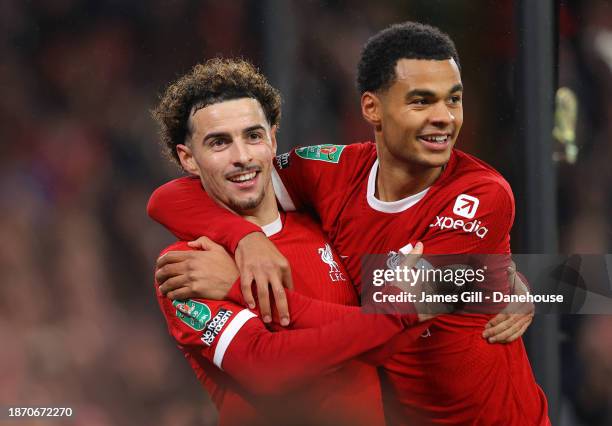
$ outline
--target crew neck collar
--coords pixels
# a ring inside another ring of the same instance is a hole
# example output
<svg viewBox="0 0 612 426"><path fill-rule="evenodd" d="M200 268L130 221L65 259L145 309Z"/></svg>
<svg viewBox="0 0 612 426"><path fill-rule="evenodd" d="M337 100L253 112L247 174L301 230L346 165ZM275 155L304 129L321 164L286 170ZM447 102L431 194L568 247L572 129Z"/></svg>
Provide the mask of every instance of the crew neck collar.
<svg viewBox="0 0 612 426"><path fill-rule="evenodd" d="M429 187L418 193L396 201L392 201L388 202L377 199L375 195L376 185L376 180L379 167L378 158L372 166L368 179L367 188L367 201L370 207L375 210L386 213L398 213L408 209L423 199L431 187Z"/></svg>
<svg viewBox="0 0 612 426"><path fill-rule="evenodd" d="M276 219L272 222L268 224L261 226L262 230L267 237L269 237L278 233L281 231L283 226L281 217L280 213L279 213Z"/></svg>

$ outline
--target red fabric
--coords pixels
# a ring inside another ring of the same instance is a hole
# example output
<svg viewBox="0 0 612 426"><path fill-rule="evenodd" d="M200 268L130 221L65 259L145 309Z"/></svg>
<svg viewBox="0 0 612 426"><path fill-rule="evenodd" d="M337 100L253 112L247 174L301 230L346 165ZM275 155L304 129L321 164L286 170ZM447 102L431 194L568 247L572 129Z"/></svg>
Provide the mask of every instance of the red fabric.
<svg viewBox="0 0 612 426"><path fill-rule="evenodd" d="M309 197L335 247L345 260L349 273L357 286L361 288L360 258L365 253L389 253L419 241L424 242L425 254L510 254L509 234L514 218L514 201L510 187L504 179L488 165L456 149L441 176L418 203L403 211L394 213L379 212L370 206L366 198L368 179L376 158L374 143L347 145L338 164L306 160L294 154L289 166L278 171L292 198ZM447 315L436 318L425 337L415 345L409 345L385 364L385 370L398 404L393 421L410 423L409 418L434 424L545 424L547 420L547 406L545 397L535 381L521 340L505 345L491 345L480 336L491 315L474 315ZM478 198L479 204L473 218L462 218L453 212L458 197L463 194ZM475 221L481 232L467 232L461 228L436 226L439 217L468 222ZM506 262L495 262L488 273L498 283L506 277ZM304 190L305 181L311 188ZM293 195L296 188L301 195Z"/></svg>
<svg viewBox="0 0 612 426"><path fill-rule="evenodd" d="M366 327L378 330L380 326L376 325L372 314L361 314L358 307L333 304L322 302L302 295L294 291L287 290L286 293L291 315L290 329L300 329L317 328L341 319L353 327ZM360 355L358 359L372 365L381 365L408 343L413 342L427 329L429 322L419 323L415 314L405 312L414 312L414 306L408 302L402 303L396 303L387 307L382 313L389 313L389 310L394 310L407 329L388 340L382 345ZM241 306L246 306L240 287L240 280L236 280L225 299ZM276 331L283 331L288 329L279 325L278 314L273 305L273 323L270 327ZM383 289L383 294L397 294L395 287L387 287ZM300 288L300 283L295 284Z"/></svg>
<svg viewBox="0 0 612 426"><path fill-rule="evenodd" d="M414 315L395 316L371 315L362 314L356 304L357 299L350 281L337 277L347 275L338 259L339 272L330 273L330 266L321 259L319 249L325 247L323 236L312 219L296 214L288 214L281 233L272 236L272 240L293 265L295 290L289 294L292 317L292 329L270 332L258 318L250 318L237 330L222 359L223 375L216 371L213 363L220 339L245 308L234 301L191 300L204 304L210 311L211 320L204 330L195 329L177 317L180 310L168 299L158 294L158 301L168 323L169 330L182 349L199 379L211 395L219 410L222 423L230 424L261 415L261 397L283 396L283 401L292 401L301 409L307 407L310 412L323 418L344 418L360 424L383 424L382 403L376 369L361 362L350 360L361 354L370 362L379 362L391 355L390 349L371 350L390 340L394 342L415 339L424 327L418 327L393 339L406 326L417 321ZM210 324L217 315L227 321L211 336ZM188 250L186 243L179 243L164 250ZM235 410L246 410L246 414L236 418ZM317 297L326 302L311 299L296 292Z"/></svg>
<svg viewBox="0 0 612 426"><path fill-rule="evenodd" d="M385 213L373 209L367 202L366 191L369 175L376 158L376 149L373 143L346 145L338 163L302 158L293 151L277 170L295 206L315 209L319 216L324 230L343 259L349 274L357 288L361 288L361 255L369 253L390 253L421 240L425 245L425 254L467 253L472 254L510 254L509 234L514 218L514 200L509 185L493 168L465 153L455 149L442 175L419 202L406 210L395 213ZM410 423L410 419L433 424L544 424L548 423L546 398L535 381L521 340L505 345L489 344L480 336L491 315L448 315L437 318L417 344L408 345L384 366L398 405L393 420L399 423ZM480 221L481 235L461 229L436 226L437 217L464 220L453 213L453 207L461 193L479 198L479 206L474 217L464 222ZM207 227L219 226L218 218L226 214L199 204L187 220L174 213L170 219L176 227L199 234ZM194 188L190 198L202 197L203 191ZM505 274L501 263L493 273ZM164 206L175 212L181 211L174 206ZM223 218L226 232L229 219Z"/></svg>

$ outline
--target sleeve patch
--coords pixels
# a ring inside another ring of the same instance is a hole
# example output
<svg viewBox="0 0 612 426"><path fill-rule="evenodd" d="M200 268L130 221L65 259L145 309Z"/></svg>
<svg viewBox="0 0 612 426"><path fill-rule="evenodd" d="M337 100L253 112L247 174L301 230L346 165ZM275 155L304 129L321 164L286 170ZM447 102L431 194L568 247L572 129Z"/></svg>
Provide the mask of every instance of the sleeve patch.
<svg viewBox="0 0 612 426"><path fill-rule="evenodd" d="M233 315L233 311L225 309L219 309L219 311L213 318L207 326L201 338L202 342L208 346L211 346L214 342L215 339L229 319Z"/></svg>
<svg viewBox="0 0 612 426"><path fill-rule="evenodd" d="M320 161L332 163L338 163L345 146L343 145L339 145L323 144L325 145L320 145L298 148L295 151L296 155L304 159Z"/></svg>
<svg viewBox="0 0 612 426"><path fill-rule="evenodd" d="M289 167L291 162L291 154L292 153L288 152L276 156L276 160L277 166L279 170L285 169Z"/></svg>
<svg viewBox="0 0 612 426"><path fill-rule="evenodd" d="M184 301L173 301L172 304L176 309L175 314L177 318L191 328L197 331L203 331L211 316L211 310L206 304L189 299Z"/></svg>

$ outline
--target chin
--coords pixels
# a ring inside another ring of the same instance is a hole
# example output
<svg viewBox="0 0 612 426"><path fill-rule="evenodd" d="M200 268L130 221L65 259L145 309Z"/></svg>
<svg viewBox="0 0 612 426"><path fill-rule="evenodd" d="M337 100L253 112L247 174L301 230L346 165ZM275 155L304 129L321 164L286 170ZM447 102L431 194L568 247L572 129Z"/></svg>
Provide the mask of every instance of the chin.
<svg viewBox="0 0 612 426"><path fill-rule="evenodd" d="M417 159L417 162L423 166L434 168L445 166L450 159L451 150L442 153L436 154L426 154Z"/></svg>
<svg viewBox="0 0 612 426"><path fill-rule="evenodd" d="M258 196L254 196L246 198L235 199L229 200L230 208L237 212L245 212L250 211L258 207L261 203L264 197L263 198L263 193Z"/></svg>

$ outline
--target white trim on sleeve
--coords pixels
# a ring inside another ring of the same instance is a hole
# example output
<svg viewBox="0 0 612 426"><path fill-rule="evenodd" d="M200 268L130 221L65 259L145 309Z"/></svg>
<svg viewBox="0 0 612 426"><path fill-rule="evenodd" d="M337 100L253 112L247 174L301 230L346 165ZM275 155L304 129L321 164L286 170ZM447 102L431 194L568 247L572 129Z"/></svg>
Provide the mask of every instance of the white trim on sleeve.
<svg viewBox="0 0 612 426"><path fill-rule="evenodd" d="M216 366L222 370L222 364L225 353L229 345L237 333L248 320L257 316L257 315L247 309L241 310L227 326L220 336L214 353L213 362Z"/></svg>
<svg viewBox="0 0 612 426"><path fill-rule="evenodd" d="M276 169L273 168L271 176L272 180L273 187L277 198L279 202L285 211L295 211L296 209L295 205L292 200L281 178Z"/></svg>

